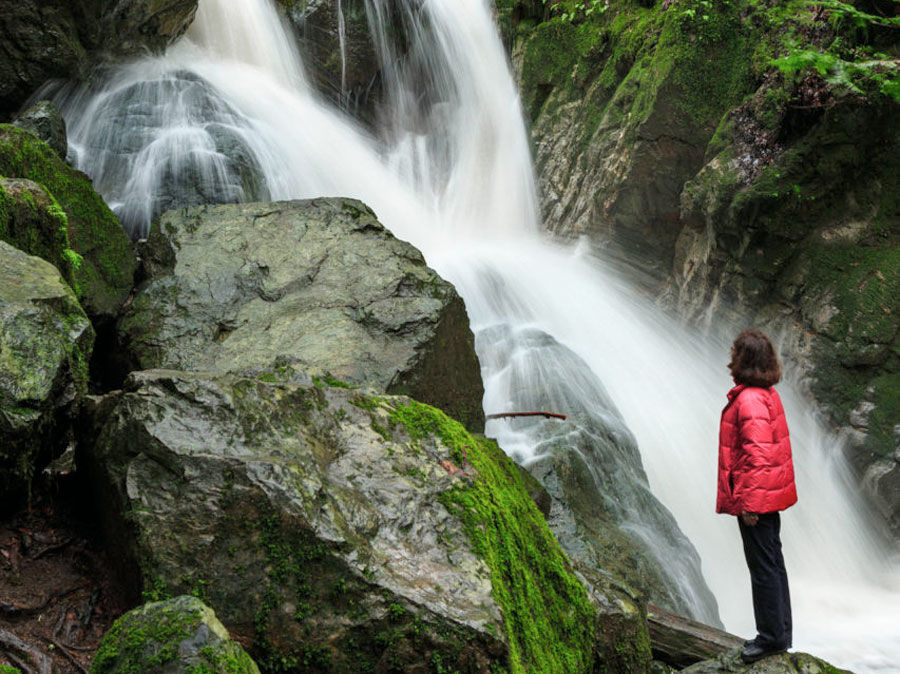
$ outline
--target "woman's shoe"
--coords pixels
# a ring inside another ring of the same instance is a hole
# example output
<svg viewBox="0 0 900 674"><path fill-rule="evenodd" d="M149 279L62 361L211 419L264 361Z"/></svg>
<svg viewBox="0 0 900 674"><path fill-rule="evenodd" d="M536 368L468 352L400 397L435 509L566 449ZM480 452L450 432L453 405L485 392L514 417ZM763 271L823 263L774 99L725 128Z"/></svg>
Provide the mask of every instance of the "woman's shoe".
<svg viewBox="0 0 900 674"><path fill-rule="evenodd" d="M747 664L754 662L769 656L785 652L787 649L781 646L766 646L758 644L755 641L747 646L741 651L740 656L742 661Z"/></svg>

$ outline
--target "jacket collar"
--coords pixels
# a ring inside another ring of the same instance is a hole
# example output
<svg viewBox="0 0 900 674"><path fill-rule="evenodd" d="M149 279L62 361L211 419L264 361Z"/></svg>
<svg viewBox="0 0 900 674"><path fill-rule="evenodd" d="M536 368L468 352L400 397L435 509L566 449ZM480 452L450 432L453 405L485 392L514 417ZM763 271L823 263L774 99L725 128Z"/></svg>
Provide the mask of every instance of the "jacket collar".
<svg viewBox="0 0 900 674"><path fill-rule="evenodd" d="M736 397L745 389L748 388L748 384L738 384L731 389L728 393L727 396L729 403L733 402Z"/></svg>

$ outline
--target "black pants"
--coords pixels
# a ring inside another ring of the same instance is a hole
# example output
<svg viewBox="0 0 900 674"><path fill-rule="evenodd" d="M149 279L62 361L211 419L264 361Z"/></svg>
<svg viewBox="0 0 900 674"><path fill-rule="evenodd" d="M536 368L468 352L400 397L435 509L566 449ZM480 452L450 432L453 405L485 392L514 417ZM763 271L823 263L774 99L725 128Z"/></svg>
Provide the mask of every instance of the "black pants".
<svg viewBox="0 0 900 674"><path fill-rule="evenodd" d="M756 526L747 526L738 518L745 556L750 573L754 613L758 635L756 639L759 644L767 648L789 648L792 644L792 624L789 588L780 539L780 515L776 512L760 514Z"/></svg>

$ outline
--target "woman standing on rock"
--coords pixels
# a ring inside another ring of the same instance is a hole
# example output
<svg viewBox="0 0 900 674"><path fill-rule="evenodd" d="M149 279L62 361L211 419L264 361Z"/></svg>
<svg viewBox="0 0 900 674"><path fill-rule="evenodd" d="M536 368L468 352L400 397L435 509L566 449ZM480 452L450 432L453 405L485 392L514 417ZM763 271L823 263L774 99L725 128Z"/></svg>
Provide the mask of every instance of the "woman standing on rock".
<svg viewBox="0 0 900 674"><path fill-rule="evenodd" d="M728 403L723 411L720 423L717 512L737 516L746 559L751 578L754 613L758 635L746 643L740 657L746 664L786 650L792 646L792 626L789 586L781 546L779 512L796 503L797 499L788 428L780 397L772 386L781 379L781 366L771 341L760 331L749 329L741 332L734 341L729 366L735 385L728 393Z"/></svg>

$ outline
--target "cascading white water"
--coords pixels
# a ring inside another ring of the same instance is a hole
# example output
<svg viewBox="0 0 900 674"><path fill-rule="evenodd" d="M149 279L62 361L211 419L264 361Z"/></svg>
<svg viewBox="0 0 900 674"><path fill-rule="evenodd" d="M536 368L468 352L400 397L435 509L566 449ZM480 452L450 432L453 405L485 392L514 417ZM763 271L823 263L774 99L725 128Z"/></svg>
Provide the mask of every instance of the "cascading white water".
<svg viewBox="0 0 900 674"><path fill-rule="evenodd" d="M656 314L626 283L580 249L554 245L540 238L536 194L518 99L486 0L427 0L402 6L412 34L404 65L389 72L390 122L379 141L321 100L308 85L296 54L272 6L265 0L201 0L197 19L187 36L163 58L147 59L118 71L106 89L89 99L72 98L65 104L71 141L81 167L96 178L110 164L141 188L144 201L173 169L165 162L170 153L226 155L219 127L253 155L198 180L224 181L246 192L255 182L240 178L243 165L262 174L261 188L275 199L336 195L357 197L370 204L393 233L419 246L432 266L459 287L482 345L492 328L503 324L511 334L540 330L571 350L601 380L638 442L652 488L699 550L707 582L715 593L725 626L738 633L752 635L749 583L734 519L714 515L717 424L729 381L724 367L728 349L691 338ZM874 536L843 480L836 442L814 420L808 404L782 385L795 447L800 503L784 515L784 542L795 612L795 646L859 671L898 671L900 653L900 575L897 564ZM164 103L148 144L136 137L124 163L109 150L101 109L115 92L131 92L119 121L127 129L133 117L145 116L141 88L152 82L191 81L194 76L209 87L220 117L212 121L191 113L191 101L181 97L185 111L177 114ZM486 410L515 409L547 372L507 377L485 360ZM529 427L492 421L488 428L507 450L527 462L539 446ZM369 0L369 16L377 50L388 60L399 61L383 31L389 12L387 0ZM148 226L153 208L125 217L138 230ZM142 154L143 150L174 136L185 144L156 145L162 153ZM428 92L414 89L424 72ZM192 144L192 138L212 140L213 145ZM559 371L560 379L575 379L571 372Z"/></svg>

